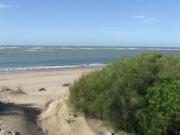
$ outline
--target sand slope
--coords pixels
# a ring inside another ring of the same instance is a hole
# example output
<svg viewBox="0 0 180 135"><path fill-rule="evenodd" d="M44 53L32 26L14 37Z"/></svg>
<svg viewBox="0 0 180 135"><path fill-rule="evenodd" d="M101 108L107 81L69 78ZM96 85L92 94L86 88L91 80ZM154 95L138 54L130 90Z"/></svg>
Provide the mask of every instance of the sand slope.
<svg viewBox="0 0 180 135"><path fill-rule="evenodd" d="M102 123L101 123L96 120L89 120L82 116L80 116L74 117L72 113L68 107L67 104L68 95L66 97L56 100L49 104L46 110L41 114L40 119L41 123L41 127L49 134L47 135L106 135L110 134L106 129L106 128L101 127L102 125Z"/></svg>
<svg viewBox="0 0 180 135"><path fill-rule="evenodd" d="M0 78L0 89L4 88L5 86L11 89L10 91L1 91L0 98L0 102L10 103L14 103L14 105L6 107L9 109L5 109L5 113L0 114L0 128L17 131L25 135L41 135L42 133L38 126L42 126L41 127L45 134L50 135L108 135L109 133L106 128L101 127L102 122L95 120L87 119L82 116L74 117L68 107L66 103L69 93L68 86L62 86L65 84L70 84L74 81L78 79L82 74L85 74L95 69L71 69L67 70L59 70L41 71L21 72L5 73L1 73ZM40 116L32 110L36 111L36 108L43 110ZM20 86L23 92L12 92L11 90L15 90ZM39 91L42 87L46 90ZM28 114L29 110L32 114ZM36 120L36 123L31 120ZM35 116L34 118L31 116Z"/></svg>

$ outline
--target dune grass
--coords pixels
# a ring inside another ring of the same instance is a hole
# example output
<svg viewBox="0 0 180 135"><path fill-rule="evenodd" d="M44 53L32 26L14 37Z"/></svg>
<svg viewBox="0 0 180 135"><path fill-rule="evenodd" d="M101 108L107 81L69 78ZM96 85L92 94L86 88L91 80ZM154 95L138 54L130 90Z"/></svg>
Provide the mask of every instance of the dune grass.
<svg viewBox="0 0 180 135"><path fill-rule="evenodd" d="M121 130L125 131L130 134L143 135L180 135L180 130L178 127L180 124L180 56L166 56L160 53L151 52L153 53L147 53L133 57L128 57L114 62L103 69L99 71L95 71L87 75L83 76L70 87L70 102L76 112L81 112L88 116L94 117L102 120L110 122L116 130Z"/></svg>
<svg viewBox="0 0 180 135"><path fill-rule="evenodd" d="M26 94L23 90L21 86L19 86L15 89L12 89L6 86L2 86L0 90L0 92L7 92L11 94L16 94L14 95L19 94Z"/></svg>

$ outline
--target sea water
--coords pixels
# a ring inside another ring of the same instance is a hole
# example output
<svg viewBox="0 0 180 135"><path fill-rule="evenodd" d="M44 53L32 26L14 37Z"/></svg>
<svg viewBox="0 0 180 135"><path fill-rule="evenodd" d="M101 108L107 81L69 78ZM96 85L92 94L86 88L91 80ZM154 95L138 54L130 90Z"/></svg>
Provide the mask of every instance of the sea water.
<svg viewBox="0 0 180 135"><path fill-rule="evenodd" d="M29 70L52 69L69 68L86 67L100 67L112 62L112 61L128 56L132 56L143 53L148 52L156 51L157 52L161 52L167 55L176 55L180 54L180 48L172 48L150 47L118 47L96 46L85 46L87 47L81 46L0 46L0 71L4 71L25 70Z"/></svg>

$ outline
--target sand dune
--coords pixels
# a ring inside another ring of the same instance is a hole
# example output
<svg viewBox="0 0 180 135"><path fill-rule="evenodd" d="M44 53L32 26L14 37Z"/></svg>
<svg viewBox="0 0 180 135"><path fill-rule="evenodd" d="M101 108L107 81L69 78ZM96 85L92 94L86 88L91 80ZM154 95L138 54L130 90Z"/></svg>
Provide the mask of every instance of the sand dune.
<svg viewBox="0 0 180 135"><path fill-rule="evenodd" d="M41 114L40 119L41 123L41 127L49 134L47 135L106 135L110 134L106 128L102 127L102 122L95 120L86 119L85 117L80 115L75 117L72 112L67 105L67 102L68 96L64 96L66 97L53 101L52 104L51 102L45 111Z"/></svg>
<svg viewBox="0 0 180 135"><path fill-rule="evenodd" d="M41 135L43 130L43 134L52 135L105 135L110 134L105 127L101 127L102 123L96 120L86 119L85 117L81 116L74 117L72 113L66 103L69 93L67 84L71 84L75 80L79 78L83 74L85 74L95 69L82 69L56 70L42 71L20 72L5 73L1 73L0 78L0 90L7 88L7 91L1 91L0 101L6 103L15 103L12 105L7 107L6 113L9 115L0 115L0 125L1 129L11 130L19 132L24 135ZM43 112L39 115L38 113L29 115L27 112L32 112L37 110L35 109L39 109ZM21 93L16 91L21 88ZM15 113L9 113L13 111ZM1 124L2 123L7 123L5 124ZM42 131L39 129L42 128Z"/></svg>

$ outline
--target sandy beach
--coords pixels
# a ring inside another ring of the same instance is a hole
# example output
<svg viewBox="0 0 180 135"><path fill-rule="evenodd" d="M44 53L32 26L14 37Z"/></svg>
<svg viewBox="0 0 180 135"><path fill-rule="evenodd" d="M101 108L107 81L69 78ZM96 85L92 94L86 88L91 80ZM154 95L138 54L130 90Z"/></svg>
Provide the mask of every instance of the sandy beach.
<svg viewBox="0 0 180 135"><path fill-rule="evenodd" d="M87 73L93 69L82 68L82 69L52 70L29 71L5 72L1 73L0 78L0 88L6 87L15 90L19 88L27 94L23 94L26 98L26 100L21 100L24 98L13 98L3 99L6 100L10 100L10 102L14 102L20 104L34 104L38 106L39 107L43 108L46 103L51 100L56 98L63 97L68 91L68 87L62 85L67 84L72 84L74 80L77 80L82 74ZM17 94L13 96L20 96ZM41 91L40 89L45 89Z"/></svg>
<svg viewBox="0 0 180 135"><path fill-rule="evenodd" d="M100 121L87 119L82 116L78 116L74 117L70 110L67 106L67 102L69 93L68 89L71 84L81 76L95 70L94 68L80 68L76 69L52 70L31 71L11 72L2 72L0 76L0 89L1 91L0 100L3 104L0 106L1 110L0 117L0 129L2 129L0 132L10 131L14 131L19 133L23 135L39 135L43 134L52 135L90 135L107 134L107 130L100 125L102 124ZM98 126L102 128L93 128Z"/></svg>

